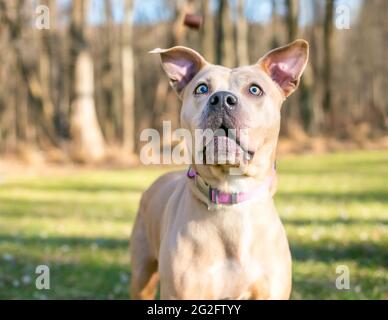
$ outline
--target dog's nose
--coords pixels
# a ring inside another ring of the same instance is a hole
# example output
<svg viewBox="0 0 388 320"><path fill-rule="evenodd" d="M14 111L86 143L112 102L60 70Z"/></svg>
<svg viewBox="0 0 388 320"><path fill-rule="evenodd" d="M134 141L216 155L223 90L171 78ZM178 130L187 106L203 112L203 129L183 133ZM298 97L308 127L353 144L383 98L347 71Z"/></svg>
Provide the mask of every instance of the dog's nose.
<svg viewBox="0 0 388 320"><path fill-rule="evenodd" d="M216 92L210 97L209 102L210 106L215 108L218 107L226 107L230 109L232 109L237 105L238 101L237 97L233 94L231 92L225 91L220 91Z"/></svg>

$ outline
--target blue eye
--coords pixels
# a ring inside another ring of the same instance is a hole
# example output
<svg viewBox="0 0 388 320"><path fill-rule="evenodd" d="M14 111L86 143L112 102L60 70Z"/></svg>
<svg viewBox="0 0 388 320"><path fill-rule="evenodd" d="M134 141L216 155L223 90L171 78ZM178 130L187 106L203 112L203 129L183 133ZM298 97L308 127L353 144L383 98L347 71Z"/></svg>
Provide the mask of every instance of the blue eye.
<svg viewBox="0 0 388 320"><path fill-rule="evenodd" d="M194 92L196 94L204 94L208 93L209 89L207 85L205 84L201 84L197 86Z"/></svg>
<svg viewBox="0 0 388 320"><path fill-rule="evenodd" d="M262 89L257 85L251 85L249 88L249 92L254 95L259 96L261 96L263 93Z"/></svg>

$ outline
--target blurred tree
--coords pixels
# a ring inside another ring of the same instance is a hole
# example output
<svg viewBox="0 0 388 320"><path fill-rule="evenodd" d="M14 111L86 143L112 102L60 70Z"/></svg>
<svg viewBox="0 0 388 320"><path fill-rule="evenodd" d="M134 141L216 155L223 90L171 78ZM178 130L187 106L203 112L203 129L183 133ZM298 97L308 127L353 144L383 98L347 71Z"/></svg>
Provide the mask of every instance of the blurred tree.
<svg viewBox="0 0 388 320"><path fill-rule="evenodd" d="M216 52L217 50L216 63L229 67L233 67L236 65L235 60L235 50L233 30L234 30L229 1L227 0L219 0L218 8L217 27Z"/></svg>
<svg viewBox="0 0 388 320"><path fill-rule="evenodd" d="M244 0L237 0L237 19L236 24L237 56L237 64L241 66L244 65L249 65L248 46L248 32L247 21L244 12Z"/></svg>
<svg viewBox="0 0 388 320"><path fill-rule="evenodd" d="M54 120L54 108L52 96L53 91L52 84L52 53L51 55L52 47L51 34L49 30L42 29L38 31L40 43L39 44L39 79L42 91L42 96L44 103L44 111L46 115L47 119ZM48 7L53 4L52 0L44 0L40 3ZM51 20L50 23L51 24L56 22Z"/></svg>
<svg viewBox="0 0 388 320"><path fill-rule="evenodd" d="M73 68L71 72L73 81L71 104L71 111L70 128L72 156L81 161L90 162L99 161L103 159L105 155L105 144L97 118L94 100L94 87L93 64L92 58L88 50L85 36L86 16L88 5L88 0L78 0L72 2L70 34L71 48L71 60L74 61Z"/></svg>
<svg viewBox="0 0 388 320"><path fill-rule="evenodd" d="M272 33L271 48L275 48L280 46L280 42L278 39L278 32L279 34L278 27L279 23L278 4L278 0L272 0L271 5L271 24L272 29L271 31Z"/></svg>
<svg viewBox="0 0 388 320"><path fill-rule="evenodd" d="M134 74L134 61L132 44L133 40L133 0L125 0L124 17L122 28L122 75L123 97L123 146L129 154L133 155L135 151L135 132L134 121L135 117L134 106L135 97Z"/></svg>
<svg viewBox="0 0 388 320"><path fill-rule="evenodd" d="M341 123L337 123L337 127L341 129L346 128L348 132L353 132L352 136L357 136L361 138L361 131L355 124L361 125L369 134L375 131L386 131L388 127L388 101L387 97L388 77L388 66L386 59L388 48L388 22L386 15L388 11L388 2L384 0L376 0L372 1L364 1L360 9L359 18L350 25L354 33L345 38L339 39L344 32L337 32L336 39L343 40L345 49L339 54L335 51L335 59L340 59L341 69L332 69L333 75L332 81L335 85L336 90L333 90L333 105L341 104L341 112L347 114L347 117L340 117ZM336 119L338 119L338 110L336 109ZM335 94L341 90L341 95ZM336 89L341 85L340 90Z"/></svg>
<svg viewBox="0 0 388 320"><path fill-rule="evenodd" d="M377 0L373 1L363 2L363 9L360 16L360 20L367 24L370 28L365 28L357 26L359 36L355 45L360 46L358 52L365 52L362 56L362 64L365 69L365 79L360 79L360 87L364 88L366 78L367 80L368 92L365 104L368 117L370 122L378 129L386 130L388 127L388 101L384 94L385 91L388 86L388 64L386 60L386 55L388 51L388 20L386 14L388 11L388 2L383 0ZM361 49L366 48L373 48L374 59L371 59L369 53ZM367 30L373 28L375 32L371 36L371 31Z"/></svg>
<svg viewBox="0 0 388 320"><path fill-rule="evenodd" d="M282 117L282 134L286 135L293 134L300 131L299 129L300 125L300 113L299 96L299 92L297 91L290 97L287 100L285 108L283 109L284 117ZM298 33L298 0L286 0L286 13L285 17L287 29L287 39L289 43L297 39Z"/></svg>
<svg viewBox="0 0 388 320"><path fill-rule="evenodd" d="M39 73L35 66L25 60L22 48L19 44L22 37L23 27L26 27L23 13L24 11L25 1L21 0L16 2L14 9L15 14L13 19L10 16L6 1L0 0L0 19L3 25L8 27L10 39L10 48L13 52L16 68L27 90L28 97L28 101L33 107L31 111L27 110L20 111L16 116L17 123L16 124L19 138L32 145L40 143L41 146L57 145L57 139L53 125L52 118L52 103L49 96L41 84ZM36 130L31 130L33 128Z"/></svg>
<svg viewBox="0 0 388 320"><path fill-rule="evenodd" d="M311 3L312 19L316 22L305 25L305 33L308 40L309 41L310 53L309 61L300 82L299 99L302 124L304 131L314 134L317 134L319 129L320 101L317 100L319 90L315 76L318 72L318 60L317 37L318 28L322 20L320 16L320 6L318 2L315 1Z"/></svg>
<svg viewBox="0 0 388 320"><path fill-rule="evenodd" d="M176 45L186 45L187 41L187 27L185 27L184 22L185 15L189 13L193 13L194 9L195 1L191 0L175 0L171 5L173 13L173 22L172 37L173 35L171 46Z"/></svg>
<svg viewBox="0 0 388 320"><path fill-rule="evenodd" d="M287 10L286 16L288 31L288 38L289 42L290 42L296 39L298 27L298 0L286 0L286 4Z"/></svg>
<svg viewBox="0 0 388 320"><path fill-rule="evenodd" d="M214 63L215 61L215 54L214 49L215 37L214 30L215 32L214 20L210 11L210 0L201 0L202 7L201 5L203 20L204 18L203 26L201 30L202 48L202 54L209 62Z"/></svg>
<svg viewBox="0 0 388 320"><path fill-rule="evenodd" d="M142 1L137 2L139 24L132 21L134 0L127 2L126 13L119 19L114 18L115 6L126 1L100 0L100 6L87 6L87 1L42 0L38 3L50 7L50 30L35 29L34 18L36 1L28 0L9 1L0 0L0 150L37 154L35 150L43 150L50 159L52 155L61 157L77 148L85 162L97 159L107 152L106 146L124 145L127 151L133 149L132 142L140 144L134 132L151 127L161 130L163 120L172 120L173 129L179 125L179 101L160 72L158 59L145 53L153 48L185 45L200 51L211 62L232 66L247 63L246 51L253 61L267 49L282 45L300 36L310 42L310 60L297 91L282 110L282 135L298 141L307 141L306 133L329 133L337 138L343 137L365 141L361 136L373 138L385 133L388 125L387 68L386 58L388 21L385 14L388 2L384 0L362 1L358 7L350 2L352 10L351 29L335 31L333 25L336 2L327 0L310 2L293 0L271 0L272 8L271 21L262 20L260 12L252 14L253 8L261 9L255 2L239 0L166 0L154 6ZM185 13L200 13L204 16L204 25L199 31L186 28L182 23ZM85 16L94 19L92 24L87 25ZM302 11L297 4L309 6ZM298 24L298 20L305 21L303 25ZM251 6L244 14L244 7ZM56 152L59 147L63 152Z"/></svg>
<svg viewBox="0 0 388 320"><path fill-rule="evenodd" d="M112 0L103 0L104 12L104 23L101 31L103 35L101 42L101 55L99 58L101 62L100 69L100 77L96 77L96 86L101 86L101 90L98 90L96 93L101 102L99 106L97 103L99 119L102 119L101 126L107 143L115 143L117 138L118 124L115 116L118 112L117 90L118 86L114 85L115 75L119 70L115 70L115 54L117 46L114 36L114 29L112 11Z"/></svg>
<svg viewBox="0 0 388 320"><path fill-rule="evenodd" d="M153 105L153 120L153 127L160 131L162 130L162 124L167 115L173 126L177 126L180 118L179 113L179 103L175 91L170 86L167 78L163 75L159 80L155 90ZM166 47L171 47L179 45L186 45L189 40L187 36L188 31L183 22L186 14L195 12L195 1L191 0L172 0L167 2L173 15L172 16L172 31L167 38L167 42ZM172 141L164 141L165 145L169 145Z"/></svg>
<svg viewBox="0 0 388 320"><path fill-rule="evenodd" d="M327 133L333 133L333 129L335 128L335 117L332 102L332 92L331 88L332 84L333 42L333 10L334 0L326 0L325 10L324 29L324 58L323 79L323 108L325 115L325 126Z"/></svg>
<svg viewBox="0 0 388 320"><path fill-rule="evenodd" d="M57 0L46 0L42 3L49 7L50 11L50 28L47 30L40 30L42 44L44 44L48 53L49 63L49 71L46 80L46 82L48 77L50 81L49 88L49 94L51 98L54 109L54 113L53 117L55 130L60 143L63 142L69 138L69 98L70 82L68 70L66 62L62 59L67 56L68 52L61 47L62 39L61 29L58 24L58 11ZM44 72L45 67L41 72L42 81L44 81Z"/></svg>

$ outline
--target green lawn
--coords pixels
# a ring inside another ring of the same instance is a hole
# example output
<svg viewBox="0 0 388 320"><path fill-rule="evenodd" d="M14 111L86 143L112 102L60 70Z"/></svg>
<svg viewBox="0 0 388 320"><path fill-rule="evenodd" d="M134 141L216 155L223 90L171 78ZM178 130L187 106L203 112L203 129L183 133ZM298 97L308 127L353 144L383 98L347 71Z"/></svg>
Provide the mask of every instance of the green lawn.
<svg viewBox="0 0 388 320"><path fill-rule="evenodd" d="M130 279L128 240L141 192L166 169L140 168L126 171L80 171L68 175L54 176L25 177L13 175L0 178L0 298L78 298L128 298L128 286ZM320 156L315 155L288 157L278 161L279 189L275 199L279 212L286 227L293 257L293 299L388 299L388 151L372 152L353 152ZM51 275L50 290L35 290L35 267L41 264L49 265ZM350 290L339 290L335 288L336 268L339 264L348 266L350 273Z"/></svg>

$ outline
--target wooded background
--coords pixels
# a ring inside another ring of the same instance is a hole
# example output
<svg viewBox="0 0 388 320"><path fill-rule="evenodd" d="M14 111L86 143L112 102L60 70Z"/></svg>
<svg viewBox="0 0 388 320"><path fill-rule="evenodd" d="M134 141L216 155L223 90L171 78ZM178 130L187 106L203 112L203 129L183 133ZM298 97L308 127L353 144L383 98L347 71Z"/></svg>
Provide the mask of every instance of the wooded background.
<svg viewBox="0 0 388 320"><path fill-rule="evenodd" d="M188 46L200 52L208 61L232 67L256 62L266 51L299 38L308 40L311 47L310 61L298 91L287 102L282 111L282 137L321 136L345 140L372 139L386 135L388 126L388 65L386 61L388 49L388 2L384 0L353 1L315 0L308 1L288 0L245 1L241 0L203 0L199 1L181 0L142 1L138 0L40 0L0 0L0 153L24 155L38 151L47 159L92 162L108 159L113 154L125 157L138 153L140 147L139 134L143 128L161 129L163 120L172 120L173 128L179 127L179 103L159 65L159 58L146 52L156 47ZM340 4L350 7L350 29L336 29L337 8ZM50 29L36 28L36 7L45 4L49 9ZM201 14L205 22L199 30L189 29L182 24L186 13ZM264 19L264 10L270 10L268 19Z"/></svg>

